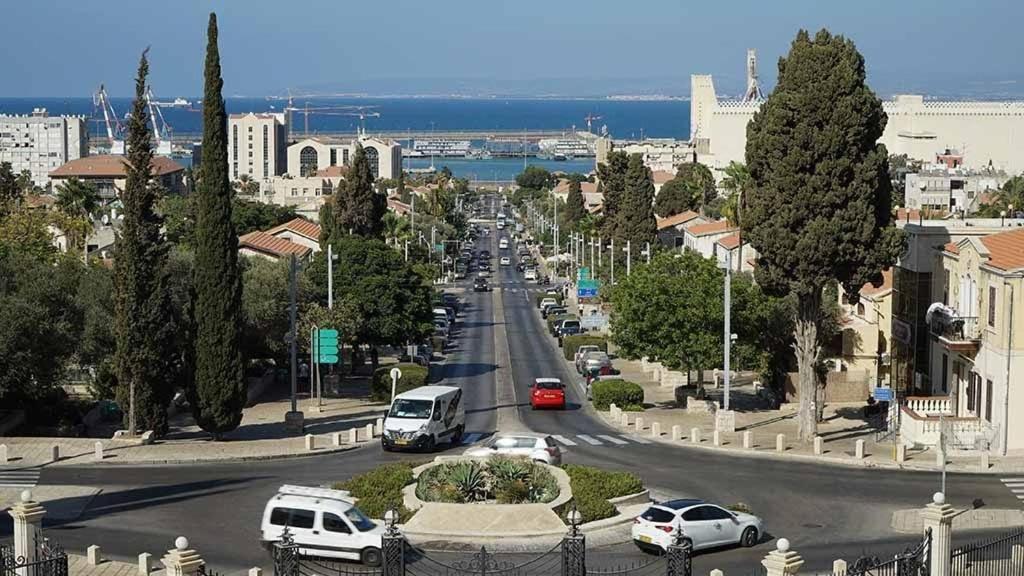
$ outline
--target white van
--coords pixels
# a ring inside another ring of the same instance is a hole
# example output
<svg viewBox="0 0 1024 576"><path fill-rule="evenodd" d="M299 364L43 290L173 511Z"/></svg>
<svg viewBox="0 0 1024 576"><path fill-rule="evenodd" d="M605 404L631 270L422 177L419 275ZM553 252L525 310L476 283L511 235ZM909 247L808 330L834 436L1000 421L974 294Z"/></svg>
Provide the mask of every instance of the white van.
<svg viewBox="0 0 1024 576"><path fill-rule="evenodd" d="M499 249L508 249L509 245L509 243L508 238L501 238L499 242Z"/></svg>
<svg viewBox="0 0 1024 576"><path fill-rule="evenodd" d="M381 439L383 450L388 451L395 449L421 449L432 453L436 448L437 444L445 442L455 445L461 441L465 428L465 411L462 399L462 391L459 387L443 386L424 386L400 394L396 397L385 417Z"/></svg>
<svg viewBox="0 0 1024 576"><path fill-rule="evenodd" d="M379 566L381 562L381 550L384 527L368 518L354 505L352 498L348 491L289 485L283 485L267 503L263 513L261 525L261 542L268 548L281 539L286 528L296 544L300 555L356 560L371 566Z"/></svg>

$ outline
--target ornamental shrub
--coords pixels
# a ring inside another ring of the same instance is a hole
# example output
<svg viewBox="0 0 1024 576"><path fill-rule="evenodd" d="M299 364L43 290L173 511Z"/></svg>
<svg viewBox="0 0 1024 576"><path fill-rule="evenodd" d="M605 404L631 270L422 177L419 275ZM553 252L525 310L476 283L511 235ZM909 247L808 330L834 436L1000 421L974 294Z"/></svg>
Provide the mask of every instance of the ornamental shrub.
<svg viewBox="0 0 1024 576"><path fill-rule="evenodd" d="M644 393L642 387L635 383L623 380L616 379L612 380L597 380L591 384L591 394L594 407L600 410L609 410L609 405L613 403L624 410L634 411L643 410Z"/></svg>
<svg viewBox="0 0 1024 576"><path fill-rule="evenodd" d="M422 386L427 385L429 372L427 368L416 364L408 363L402 363L395 365L382 366L373 373L371 394L374 401L389 401L391 396L391 383L390 370L396 366L402 371L402 377L398 380L396 388L396 395Z"/></svg>
<svg viewBox="0 0 1024 576"><path fill-rule="evenodd" d="M610 499L637 493L643 490L642 482L636 475L629 472L602 470L597 468L575 465L566 465L562 467L570 477L570 483L573 493L573 500L585 523L614 516L618 513L615 507L608 501ZM571 508L571 504L560 511L563 519Z"/></svg>
<svg viewBox="0 0 1024 576"><path fill-rule="evenodd" d="M412 463L395 463L380 466L362 474L354 476L345 482L335 483L332 487L336 489L347 490L358 500L357 505L368 517L381 520L388 509L395 509L398 513L402 523L412 517L412 512L403 506L402 488L413 482Z"/></svg>

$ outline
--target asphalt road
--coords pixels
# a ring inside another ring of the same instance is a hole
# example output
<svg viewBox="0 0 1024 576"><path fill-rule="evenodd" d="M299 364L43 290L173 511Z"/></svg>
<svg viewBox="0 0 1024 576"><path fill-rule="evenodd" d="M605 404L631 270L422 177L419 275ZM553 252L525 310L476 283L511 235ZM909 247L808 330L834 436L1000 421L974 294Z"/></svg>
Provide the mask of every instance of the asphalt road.
<svg viewBox="0 0 1024 576"><path fill-rule="evenodd" d="M888 527L893 510L923 506L939 485L939 475L823 466L779 460L725 455L701 449L636 443L607 427L585 408L579 387L571 386L568 411L533 412L525 401L525 391L533 377L556 376L574 380L553 338L546 334L527 287L513 268L496 267L494 287L501 292L504 317L497 319L508 333L511 382L516 388L518 420L532 430L553 434L575 443L565 449L565 461L636 471L657 497L692 496L726 504L742 501L764 518L770 535L754 549L730 549L698 555L693 564L696 571L720 568L733 575L759 572L759 561L771 546L771 538L785 536L806 559L806 570L828 570L834 557L854 558L865 552L885 557L911 544L914 538L893 534ZM40 483L96 486L103 489L76 521L48 523L66 549L82 552L89 544L100 543L106 555L130 560L145 550L160 556L179 534L187 536L215 570L233 573L270 562L257 543L259 523L264 503L282 483L317 485L344 479L385 462L406 459L421 460L423 455L386 453L375 442L345 453L280 461L169 466L116 466L54 467L44 471ZM450 352L445 369L446 380L464 387L467 405L467 434L474 438L492 432L496 424L495 356L492 294L465 292L466 307L456 347ZM981 497L990 508L1016 508L1018 502L995 476L949 475L947 497L954 506L964 506ZM624 540L621 544L588 551L589 563L609 566L650 559ZM595 439L595 445L580 438L580 434ZM619 444L601 437L619 438ZM491 247L497 265L498 251Z"/></svg>

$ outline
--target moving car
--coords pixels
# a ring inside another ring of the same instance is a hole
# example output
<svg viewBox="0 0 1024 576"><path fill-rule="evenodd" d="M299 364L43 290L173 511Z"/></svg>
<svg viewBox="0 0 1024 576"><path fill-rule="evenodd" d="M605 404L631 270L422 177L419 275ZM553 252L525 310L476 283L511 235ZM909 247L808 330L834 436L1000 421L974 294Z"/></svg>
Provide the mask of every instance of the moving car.
<svg viewBox="0 0 1024 576"><path fill-rule="evenodd" d="M462 401L462 389L457 387L428 385L405 392L396 396L384 420L381 442L385 451L409 448L433 452L439 443L446 442L455 445L461 441L465 427L465 411Z"/></svg>
<svg viewBox="0 0 1024 576"><path fill-rule="evenodd" d="M764 531L761 519L751 514L730 511L719 506L696 499L677 499L653 505L635 519L632 528L632 537L638 548L663 554L672 543L677 530L682 530L683 539L690 542L695 550L737 544L747 547L757 545Z"/></svg>
<svg viewBox="0 0 1024 576"><path fill-rule="evenodd" d="M532 409L545 408L550 408L565 409L565 390L564 386L558 378L536 378L530 388L530 403Z"/></svg>
<svg viewBox="0 0 1024 576"><path fill-rule="evenodd" d="M261 540L266 548L281 540L286 528L297 545L300 555L356 560L370 566L379 566L381 562L381 547L384 528L366 517L355 505L349 491L289 485L282 485L273 497L266 503L261 522Z"/></svg>
<svg viewBox="0 0 1024 576"><path fill-rule="evenodd" d="M531 280L535 281L537 278L537 273L536 268L529 267L525 269L524 274L524 280Z"/></svg>
<svg viewBox="0 0 1024 576"><path fill-rule="evenodd" d="M515 433L513 434L500 434L493 437L484 445L471 448L465 452L465 455L475 457L484 457L494 455L521 456L536 461L555 466L560 466L562 458L562 452L552 437L547 435L527 433Z"/></svg>
<svg viewBox="0 0 1024 576"><path fill-rule="evenodd" d="M574 318L566 319L560 323L555 334L561 340L564 336L580 334L583 331L579 320Z"/></svg>
<svg viewBox="0 0 1024 576"><path fill-rule="evenodd" d="M473 289L476 292L486 292L490 291L490 287L486 279L487 278L479 277L475 279Z"/></svg>
<svg viewBox="0 0 1024 576"><path fill-rule="evenodd" d="M507 237L504 237L499 240L499 249L508 249L509 245L509 241Z"/></svg>
<svg viewBox="0 0 1024 576"><path fill-rule="evenodd" d="M511 262L510 258L508 256L504 256L500 258L500 262L499 262L501 266L508 266L512 263Z"/></svg>

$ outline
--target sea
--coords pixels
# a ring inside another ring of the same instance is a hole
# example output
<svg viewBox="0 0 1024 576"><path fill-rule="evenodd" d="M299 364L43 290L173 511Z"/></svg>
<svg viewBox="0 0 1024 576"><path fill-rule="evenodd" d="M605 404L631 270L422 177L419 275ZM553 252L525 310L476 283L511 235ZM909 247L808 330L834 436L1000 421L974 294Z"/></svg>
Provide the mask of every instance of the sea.
<svg viewBox="0 0 1024 576"><path fill-rule="evenodd" d="M359 112L380 114L364 118L367 133L386 133L408 146L401 133L458 131L491 132L556 131L571 134L573 130L586 130L589 115L594 133L607 131L614 139L665 138L685 139L689 137L690 101L678 99L643 100L603 99L416 97L352 97L348 98L295 98L292 104L297 108L309 107L308 134L356 132L360 126ZM102 112L91 97L0 98L0 114L30 114L34 108L45 108L50 115L82 115L88 117L90 134L97 135L105 133ZM437 170L446 165L455 175L479 181L509 181L524 169L524 158L469 159L465 158L434 158L433 163ZM159 109L174 138L201 138L202 112L196 98L187 98L193 107L163 107ZM276 97L232 97L225 100L228 113L280 112L288 105L287 100ZM586 173L594 169L594 158L579 158L563 161L526 157L525 165L539 165L554 171ZM292 113L291 135L299 137L307 135L303 111ZM130 109L131 99L112 97L111 103L116 114L122 117ZM406 158L406 168L425 168L431 165L430 158Z"/></svg>

